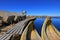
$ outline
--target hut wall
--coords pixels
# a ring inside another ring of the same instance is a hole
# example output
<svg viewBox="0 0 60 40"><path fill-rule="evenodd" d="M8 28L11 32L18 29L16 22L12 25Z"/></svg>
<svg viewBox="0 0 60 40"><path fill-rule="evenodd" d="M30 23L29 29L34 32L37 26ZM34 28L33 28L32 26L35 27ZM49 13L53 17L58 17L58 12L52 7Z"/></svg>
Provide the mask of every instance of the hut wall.
<svg viewBox="0 0 60 40"><path fill-rule="evenodd" d="M13 23L14 21L15 16L9 16L7 20L8 22L9 23Z"/></svg>
<svg viewBox="0 0 60 40"><path fill-rule="evenodd" d="M2 17L0 15L0 27L2 24Z"/></svg>

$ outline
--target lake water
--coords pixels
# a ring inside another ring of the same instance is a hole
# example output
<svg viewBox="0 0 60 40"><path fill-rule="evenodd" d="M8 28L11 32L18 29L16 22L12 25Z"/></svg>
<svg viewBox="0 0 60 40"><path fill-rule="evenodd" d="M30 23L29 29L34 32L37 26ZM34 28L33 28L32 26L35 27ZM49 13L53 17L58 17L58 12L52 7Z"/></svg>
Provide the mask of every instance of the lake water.
<svg viewBox="0 0 60 40"><path fill-rule="evenodd" d="M34 21L34 25L39 34L41 33L41 29L44 21L46 19L44 18L38 18ZM60 30L60 18L51 18L53 24L56 28L59 32Z"/></svg>

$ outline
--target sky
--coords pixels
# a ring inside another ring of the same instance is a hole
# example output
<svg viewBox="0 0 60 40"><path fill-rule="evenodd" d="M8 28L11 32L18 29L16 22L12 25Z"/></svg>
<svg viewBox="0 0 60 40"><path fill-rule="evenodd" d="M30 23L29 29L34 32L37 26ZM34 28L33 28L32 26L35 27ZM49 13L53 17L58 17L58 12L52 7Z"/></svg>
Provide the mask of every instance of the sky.
<svg viewBox="0 0 60 40"><path fill-rule="evenodd" d="M21 12L22 10L26 10L28 12L25 14L29 15L40 16L60 16L60 0L0 0L0 10L4 10L12 12Z"/></svg>

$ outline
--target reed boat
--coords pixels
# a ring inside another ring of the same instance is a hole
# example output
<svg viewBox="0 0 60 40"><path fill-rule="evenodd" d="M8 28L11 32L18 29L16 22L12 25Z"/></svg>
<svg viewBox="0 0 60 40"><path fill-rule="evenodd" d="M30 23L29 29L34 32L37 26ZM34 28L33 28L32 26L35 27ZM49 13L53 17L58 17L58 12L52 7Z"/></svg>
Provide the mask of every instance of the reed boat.
<svg viewBox="0 0 60 40"><path fill-rule="evenodd" d="M35 28L34 29L33 21L29 22L29 23L24 30L21 36L20 40L41 40L41 38Z"/></svg>
<svg viewBox="0 0 60 40"><path fill-rule="evenodd" d="M42 40L60 40L60 32L56 29L54 25L52 24L51 19L50 17L47 17L44 22L42 27L41 36Z"/></svg>

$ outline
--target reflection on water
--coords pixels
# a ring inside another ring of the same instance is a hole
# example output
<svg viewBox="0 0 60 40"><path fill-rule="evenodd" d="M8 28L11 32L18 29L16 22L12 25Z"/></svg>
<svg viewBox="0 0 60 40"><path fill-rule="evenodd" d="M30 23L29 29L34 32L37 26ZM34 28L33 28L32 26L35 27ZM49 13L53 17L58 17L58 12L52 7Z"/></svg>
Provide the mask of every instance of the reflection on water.
<svg viewBox="0 0 60 40"><path fill-rule="evenodd" d="M41 29L44 21L44 18L38 18L34 21L34 25L39 34L41 33ZM52 19L52 23L60 32L60 18L52 18L51 21Z"/></svg>

